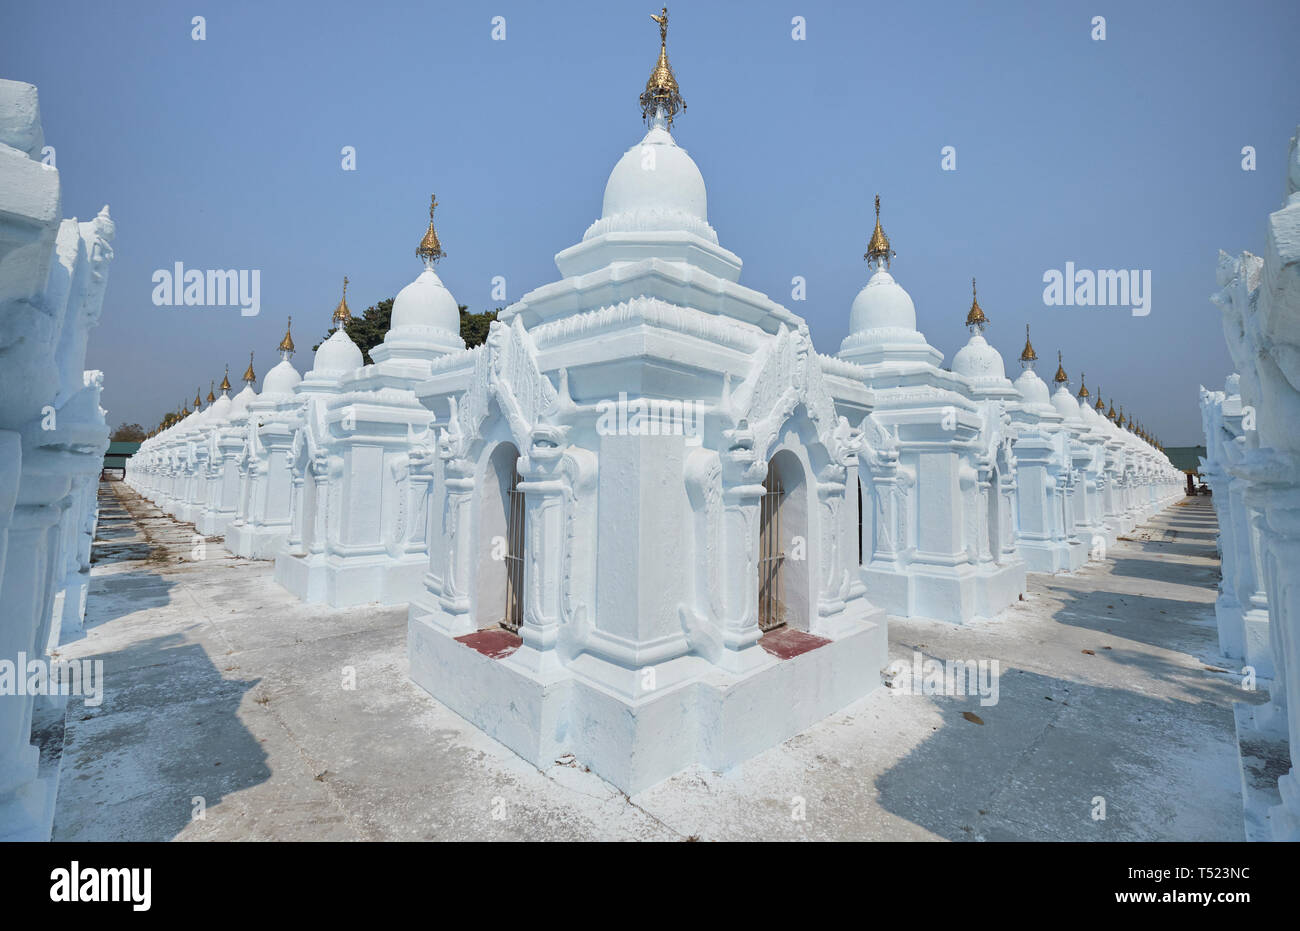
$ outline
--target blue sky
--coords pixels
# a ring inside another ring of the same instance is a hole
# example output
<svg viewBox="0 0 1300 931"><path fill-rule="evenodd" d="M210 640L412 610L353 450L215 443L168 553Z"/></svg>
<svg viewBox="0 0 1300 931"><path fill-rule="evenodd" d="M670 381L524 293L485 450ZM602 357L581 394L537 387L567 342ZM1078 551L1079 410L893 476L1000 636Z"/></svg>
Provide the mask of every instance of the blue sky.
<svg viewBox="0 0 1300 931"><path fill-rule="evenodd" d="M1230 364L1211 294L1217 249L1263 251L1266 214L1281 205L1287 142L1300 120L1300 3L1121 3L712 3L671 4L669 53L689 108L673 127L708 182L710 223L746 264L741 279L806 317L818 350L834 354L847 330L850 302L869 276L861 257L872 227L872 195L882 194L884 225L898 253L892 271L917 302L919 328L948 358L964 343L972 274L991 325L986 334L1015 371L1027 321L1043 363L1060 348L1076 388L1079 371L1172 446L1200 443L1197 384L1220 386ZM443 281L472 310L490 309L492 277L505 276L509 300L558 277L552 259L598 216L608 170L643 133L637 99L657 55L656 2L490 3L46 2L0 8L0 76L38 84L47 142L56 148L65 215L89 218L107 201L119 228L102 324L92 337L86 366L103 369L109 421L153 424L229 367L240 374L252 349L264 374L291 313L303 371L348 274L353 311L392 295L415 276L430 191L438 192ZM235 308L154 307L152 273L180 261L188 267L261 269L261 314L243 318ZM1078 267L1151 269L1152 311L1043 305L1043 273L1070 261ZM807 301L791 301L791 278L807 278ZM191 16L206 16L206 41L191 40ZM1257 148L1257 171L1241 170L1244 145ZM1093 16L1106 16L1106 41L1090 39ZM341 170L342 147L355 146L357 171ZM942 147L956 147L957 170L941 170ZM506 17L506 41L492 41L492 16ZM791 39L793 16L805 17L807 40Z"/></svg>

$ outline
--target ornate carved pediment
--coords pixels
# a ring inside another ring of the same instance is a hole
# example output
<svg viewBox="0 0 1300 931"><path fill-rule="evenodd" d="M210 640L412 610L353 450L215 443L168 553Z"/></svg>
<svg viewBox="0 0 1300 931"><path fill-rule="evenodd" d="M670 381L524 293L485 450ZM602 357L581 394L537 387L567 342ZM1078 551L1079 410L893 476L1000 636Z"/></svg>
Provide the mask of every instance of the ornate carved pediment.
<svg viewBox="0 0 1300 931"><path fill-rule="evenodd" d="M520 318L516 317L510 326L493 321L486 344L471 351L475 354L470 384L462 396L451 398L451 413L447 427L439 435L439 455L445 459L460 459L467 456L473 443L481 434L482 425L489 413L491 400L496 400L519 449L527 454L536 445L550 449L559 449L566 431L554 418L560 398L550 380L537 365L535 347Z"/></svg>
<svg viewBox="0 0 1300 931"><path fill-rule="evenodd" d="M805 407L816 430L818 439L835 463L842 466L857 452L858 433L837 417L833 399L825 383L821 359L813 349L806 325L793 332L782 323L777 333L761 350L748 378L732 393L728 377L719 411L732 425L722 431L730 446L730 459L737 463L748 460L755 464L764 462L782 427L799 404Z"/></svg>

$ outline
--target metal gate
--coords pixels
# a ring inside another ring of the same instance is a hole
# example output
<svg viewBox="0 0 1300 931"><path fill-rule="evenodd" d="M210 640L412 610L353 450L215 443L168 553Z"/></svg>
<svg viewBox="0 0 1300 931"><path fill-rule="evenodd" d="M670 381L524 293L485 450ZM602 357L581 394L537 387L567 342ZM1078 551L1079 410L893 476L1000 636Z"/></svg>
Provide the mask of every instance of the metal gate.
<svg viewBox="0 0 1300 931"><path fill-rule="evenodd" d="M507 497L507 552L505 556L506 582L506 596L505 615L501 623L502 627L516 633L521 626L523 609L523 560L525 548L525 493L518 488L521 478L515 464L512 468L511 484Z"/></svg>
<svg viewBox="0 0 1300 931"><path fill-rule="evenodd" d="M759 626L761 631L767 631L783 626L786 622L782 580L785 557L780 527L780 515L784 492L779 475L770 466L764 484L764 492L760 499L759 558Z"/></svg>

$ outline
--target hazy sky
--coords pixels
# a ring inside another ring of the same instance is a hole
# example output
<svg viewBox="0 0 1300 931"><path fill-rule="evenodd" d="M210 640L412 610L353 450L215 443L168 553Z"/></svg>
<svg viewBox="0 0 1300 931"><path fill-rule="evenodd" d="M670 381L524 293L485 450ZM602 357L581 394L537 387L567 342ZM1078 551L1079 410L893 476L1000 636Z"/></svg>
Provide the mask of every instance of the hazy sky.
<svg viewBox="0 0 1300 931"><path fill-rule="evenodd" d="M1026 321L1048 377L1060 348L1076 389L1079 371L1172 446L1200 443L1197 384L1221 386L1229 365L1212 293L1217 249L1263 251L1266 214L1282 205L1286 145L1300 118L1300 3L1214 3L721 3L671 4L669 54L689 107L673 128L709 184L709 222L746 264L740 280L804 315L820 352L837 352L855 295L869 276L861 257L872 227L872 194L882 194L884 224L897 252L892 271L916 301L919 327L948 360L964 342L972 274L991 325L987 333L1015 376ZM63 179L63 214L88 219L107 201L119 228L102 323L92 336L86 367L103 369L109 421L153 424L230 366L233 382L255 349L259 376L270 368L289 313L305 371L348 274L353 311L392 295L416 276L430 192L439 194L438 230L448 255L437 270L455 296L474 311L493 308L492 277L505 276L509 301L558 277L552 259L598 217L608 170L643 133L637 99L659 51L652 2L157 2L39 2L0 6L0 76L38 84L44 127ZM155 307L151 275L180 261L188 268L260 269L262 313L244 318L235 307ZM1151 270L1151 313L1143 318L1117 307L1045 307L1043 273L1069 262L1078 268ZM791 301L792 277L807 279L807 301ZM941 170L942 147L956 147L956 171ZM1243 171L1241 149L1257 148L1257 171ZM192 16L206 16L206 40L192 40ZM356 147L356 171L342 170L342 147ZM492 41L492 17L505 17L506 40ZM1091 39L1095 15L1106 17L1106 41ZM792 40L793 17L804 17L807 40Z"/></svg>

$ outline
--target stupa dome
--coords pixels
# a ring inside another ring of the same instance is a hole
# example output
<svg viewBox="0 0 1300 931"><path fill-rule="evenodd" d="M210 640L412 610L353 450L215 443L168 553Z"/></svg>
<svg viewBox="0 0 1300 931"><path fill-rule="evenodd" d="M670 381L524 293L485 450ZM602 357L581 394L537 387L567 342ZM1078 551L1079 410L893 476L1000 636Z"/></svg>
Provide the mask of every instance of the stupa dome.
<svg viewBox="0 0 1300 931"><path fill-rule="evenodd" d="M257 397L257 394L252 387L251 383L246 383L244 388L232 399L229 414L231 419L245 412L249 403Z"/></svg>
<svg viewBox="0 0 1300 931"><path fill-rule="evenodd" d="M349 337L344 329L339 328L319 346L315 354L312 371L320 373L340 373L353 371L363 365L363 357L361 351Z"/></svg>
<svg viewBox="0 0 1300 931"><path fill-rule="evenodd" d="M1051 398L1051 403L1067 422L1077 422L1081 421L1078 403L1065 383L1062 383Z"/></svg>
<svg viewBox="0 0 1300 931"><path fill-rule="evenodd" d="M301 376L286 357L269 371L263 381L263 395L291 394L301 380Z"/></svg>
<svg viewBox="0 0 1300 931"><path fill-rule="evenodd" d="M395 329L413 327L438 329L458 336L460 329L459 305L430 266L426 268L418 277L399 292L394 302L389 329Z"/></svg>
<svg viewBox="0 0 1300 931"><path fill-rule="evenodd" d="M1051 406L1051 402L1048 388L1045 382L1031 369L1027 369L1015 380L1014 385L1020 392L1026 404L1031 405L1044 405Z"/></svg>
<svg viewBox="0 0 1300 931"><path fill-rule="evenodd" d="M228 417L232 403L232 400L224 393L209 406L207 413L207 420L209 424L220 424Z"/></svg>
<svg viewBox="0 0 1300 931"><path fill-rule="evenodd" d="M644 223L658 214L664 221L679 217L686 222L694 220L707 222L707 195L703 177L695 162L675 141L661 120L656 120L642 140L627 150L611 172L604 193L602 219L608 220L621 215L637 215ZM660 228L681 228L679 224Z"/></svg>
<svg viewBox="0 0 1300 931"><path fill-rule="evenodd" d="M850 317L850 333L856 333L866 330L884 328L899 328L916 330L916 314L914 304L907 292L895 281L887 270L879 268L856 297L852 305Z"/></svg>
<svg viewBox="0 0 1300 931"><path fill-rule="evenodd" d="M955 354L952 364L952 371L974 380L1000 380L1005 378L1005 367L1000 353L985 340L981 333L976 332L971 337L967 344Z"/></svg>

